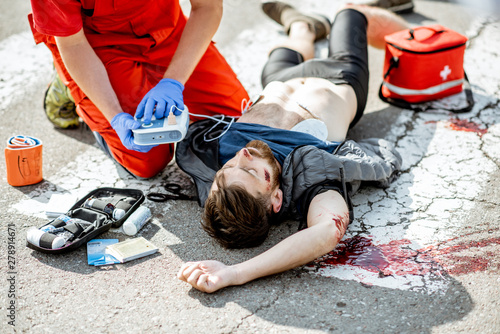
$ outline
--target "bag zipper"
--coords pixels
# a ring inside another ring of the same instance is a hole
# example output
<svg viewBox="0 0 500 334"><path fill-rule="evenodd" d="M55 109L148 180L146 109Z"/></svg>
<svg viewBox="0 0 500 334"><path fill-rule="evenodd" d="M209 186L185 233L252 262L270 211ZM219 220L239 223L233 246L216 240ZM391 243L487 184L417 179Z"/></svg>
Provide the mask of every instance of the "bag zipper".
<svg viewBox="0 0 500 334"><path fill-rule="evenodd" d="M464 43L449 47L437 50L431 51L424 51L422 52L411 50L406 49L396 45L392 43L387 43L392 46L398 50L410 53L417 54L430 54L439 52L446 51L461 47L466 45L466 43Z"/></svg>

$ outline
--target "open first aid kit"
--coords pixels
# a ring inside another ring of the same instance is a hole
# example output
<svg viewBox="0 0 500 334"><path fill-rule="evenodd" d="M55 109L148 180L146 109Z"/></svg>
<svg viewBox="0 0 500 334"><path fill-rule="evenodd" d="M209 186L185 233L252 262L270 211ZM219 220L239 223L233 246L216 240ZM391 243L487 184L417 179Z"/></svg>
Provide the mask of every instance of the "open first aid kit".
<svg viewBox="0 0 500 334"><path fill-rule="evenodd" d="M423 105L424 102L440 99L464 91L468 105L458 109L445 109L457 113L470 111L474 104L471 88L463 67L467 37L440 25L436 25L422 26L404 30L385 36L386 43L383 80L379 92L379 96L383 101L402 108L418 111L422 111L434 108L429 105Z"/></svg>
<svg viewBox="0 0 500 334"><path fill-rule="evenodd" d="M132 215L141 207L141 203L145 201L145 196L141 190L133 189L105 188L99 188L92 191L79 200L64 214L54 219L39 228L33 227L28 230L27 235L27 246L40 252L56 254L63 253L76 249L90 240L107 231L111 228L119 228Z"/></svg>

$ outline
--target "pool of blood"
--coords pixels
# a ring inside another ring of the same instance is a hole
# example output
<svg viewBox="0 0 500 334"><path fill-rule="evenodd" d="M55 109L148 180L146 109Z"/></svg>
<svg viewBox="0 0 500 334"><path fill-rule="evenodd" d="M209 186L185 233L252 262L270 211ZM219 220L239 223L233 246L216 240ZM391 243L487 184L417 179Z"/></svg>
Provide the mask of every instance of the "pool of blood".
<svg viewBox="0 0 500 334"><path fill-rule="evenodd" d="M418 252L410 249L406 246L411 242L408 240L396 240L386 244L377 245L369 238L358 236L341 241L335 249L315 262L321 267L328 267L340 265L349 265L358 267L371 272L379 273L380 276L397 275L406 275L410 274L417 275L422 275L428 273L434 262L427 263L428 259Z"/></svg>
<svg viewBox="0 0 500 334"><path fill-rule="evenodd" d="M458 243L452 246L445 246L444 243L415 250L409 247L411 241L406 239L392 241L386 244L374 244L370 238L356 236L341 241L334 250L313 262L309 266L324 268L330 268L342 265L348 265L358 267L371 272L378 273L380 277L395 275L425 275L432 272L438 274L445 272L452 274L463 274L473 272L484 271L489 268L492 262L499 262L499 256L488 251L478 255L462 255L458 253L472 248L480 249L493 244L500 244L500 238L494 238L478 241Z"/></svg>

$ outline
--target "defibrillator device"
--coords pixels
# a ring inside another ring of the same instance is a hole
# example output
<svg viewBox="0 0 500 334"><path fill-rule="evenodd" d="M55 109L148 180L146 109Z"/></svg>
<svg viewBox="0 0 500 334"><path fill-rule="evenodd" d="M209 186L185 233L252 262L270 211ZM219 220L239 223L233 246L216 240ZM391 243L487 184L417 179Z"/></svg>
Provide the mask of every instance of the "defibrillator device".
<svg viewBox="0 0 500 334"><path fill-rule="evenodd" d="M140 128L133 130L135 144L140 145L152 145L174 143L181 141L186 135L189 124L189 115L188 108L185 106L180 115L176 116L172 113L167 117L160 119L155 119L154 116L149 124L144 123L143 121L139 120L142 124Z"/></svg>

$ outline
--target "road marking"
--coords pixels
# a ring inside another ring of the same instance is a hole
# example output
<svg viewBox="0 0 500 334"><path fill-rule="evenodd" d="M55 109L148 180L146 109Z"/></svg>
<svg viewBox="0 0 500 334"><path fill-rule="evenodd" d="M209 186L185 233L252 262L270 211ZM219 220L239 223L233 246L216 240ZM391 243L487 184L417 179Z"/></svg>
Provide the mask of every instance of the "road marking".
<svg viewBox="0 0 500 334"><path fill-rule="evenodd" d="M13 35L3 40L0 44L0 109L7 109L9 105L13 103L18 99L25 97L23 95L30 87L43 78L50 78L52 73L52 57L47 48L43 45L36 45L31 32L25 32ZM44 81L48 82L50 80L46 79Z"/></svg>

